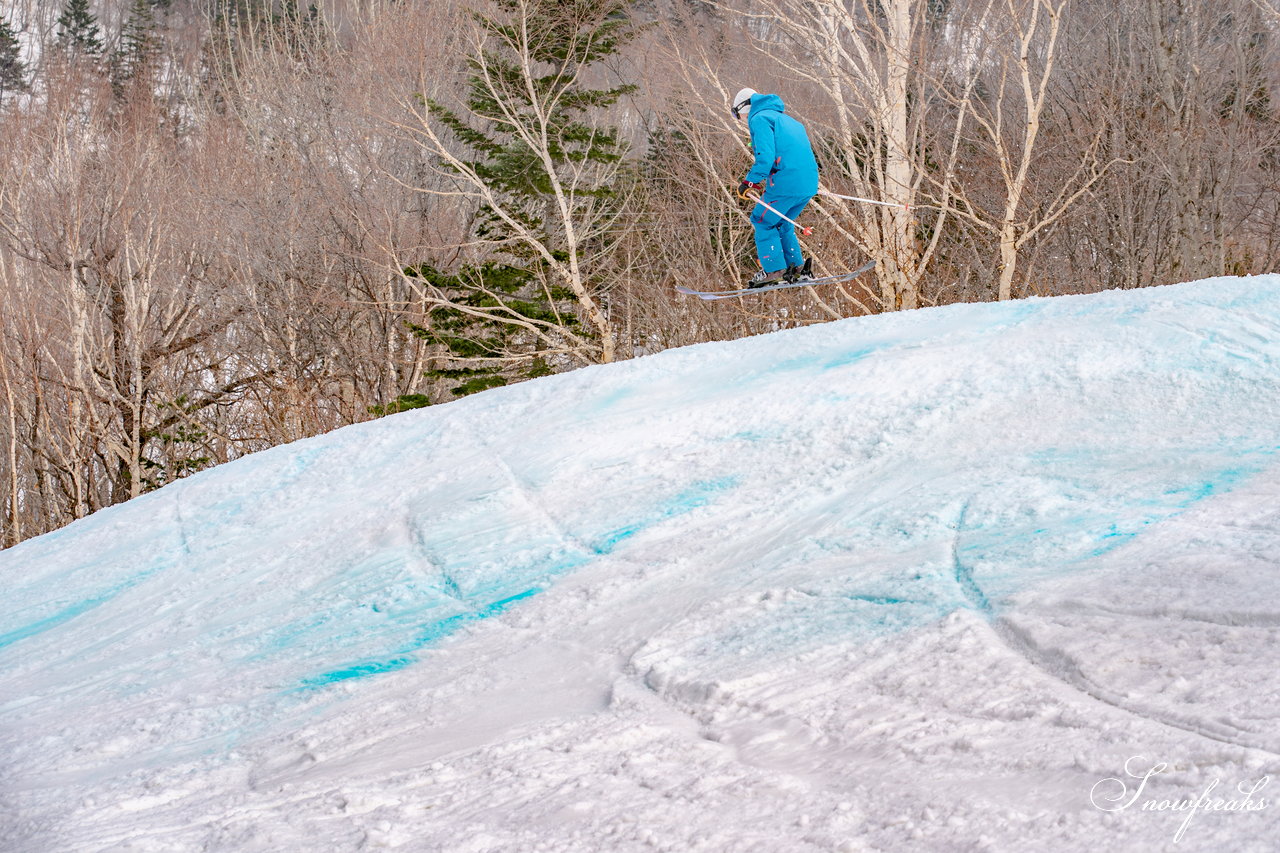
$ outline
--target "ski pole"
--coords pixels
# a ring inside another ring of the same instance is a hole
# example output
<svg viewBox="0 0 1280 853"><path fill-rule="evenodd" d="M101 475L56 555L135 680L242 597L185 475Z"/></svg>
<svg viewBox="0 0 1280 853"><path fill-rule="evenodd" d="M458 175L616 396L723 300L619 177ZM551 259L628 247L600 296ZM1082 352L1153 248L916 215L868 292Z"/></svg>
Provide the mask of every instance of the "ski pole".
<svg viewBox="0 0 1280 853"><path fill-rule="evenodd" d="M897 203L887 202L835 193L827 190L823 190L819 193L826 196L875 205L901 208L908 212L910 211L910 205Z"/></svg>
<svg viewBox="0 0 1280 853"><path fill-rule="evenodd" d="M747 198L756 202L777 215L784 220L799 228L804 236L810 236L813 228L804 226L784 214L754 194L746 194Z"/></svg>

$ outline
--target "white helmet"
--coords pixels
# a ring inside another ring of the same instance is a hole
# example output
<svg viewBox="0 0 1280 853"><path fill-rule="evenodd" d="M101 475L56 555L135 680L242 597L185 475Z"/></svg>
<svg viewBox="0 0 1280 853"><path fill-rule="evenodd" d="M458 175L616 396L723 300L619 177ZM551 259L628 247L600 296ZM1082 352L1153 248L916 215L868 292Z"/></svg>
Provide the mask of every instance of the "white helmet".
<svg viewBox="0 0 1280 853"><path fill-rule="evenodd" d="M750 107L750 99L758 93L754 90L750 88L743 88L736 94L731 102L731 113L735 119L739 118L741 111Z"/></svg>

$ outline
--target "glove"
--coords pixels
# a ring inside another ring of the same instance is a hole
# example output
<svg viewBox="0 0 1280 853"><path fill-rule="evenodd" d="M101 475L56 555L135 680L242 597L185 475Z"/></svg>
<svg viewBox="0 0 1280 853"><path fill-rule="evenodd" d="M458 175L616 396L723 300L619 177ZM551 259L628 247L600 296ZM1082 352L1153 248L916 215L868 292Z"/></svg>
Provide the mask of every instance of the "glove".
<svg viewBox="0 0 1280 853"><path fill-rule="evenodd" d="M745 201L754 201L746 195L750 191L754 191L758 196L763 193L764 189L763 183L757 182L753 182L743 179L740 183L738 189L738 195Z"/></svg>

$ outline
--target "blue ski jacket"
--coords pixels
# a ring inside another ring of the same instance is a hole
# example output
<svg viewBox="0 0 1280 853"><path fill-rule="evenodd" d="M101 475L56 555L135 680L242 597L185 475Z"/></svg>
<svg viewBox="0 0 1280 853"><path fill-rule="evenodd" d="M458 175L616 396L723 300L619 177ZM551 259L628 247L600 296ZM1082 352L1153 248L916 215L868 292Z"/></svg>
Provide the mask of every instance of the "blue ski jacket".
<svg viewBox="0 0 1280 853"><path fill-rule="evenodd" d="M780 97L774 94L757 94L751 97L748 123L755 160L745 179L753 183L764 183L767 192L771 190L773 196L810 197L816 194L818 189L818 167L806 130L801 123L784 114L785 106Z"/></svg>

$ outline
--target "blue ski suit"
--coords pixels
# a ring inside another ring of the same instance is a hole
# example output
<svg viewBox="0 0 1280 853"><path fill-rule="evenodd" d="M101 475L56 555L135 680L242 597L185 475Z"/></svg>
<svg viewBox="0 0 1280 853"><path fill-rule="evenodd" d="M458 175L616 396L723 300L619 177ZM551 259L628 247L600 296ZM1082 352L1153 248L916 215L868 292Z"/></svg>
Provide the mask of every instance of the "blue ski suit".
<svg viewBox="0 0 1280 853"><path fill-rule="evenodd" d="M744 180L764 184L763 200L791 219L797 218L818 190L818 167L806 130L802 124L784 113L785 105L779 96L774 94L757 94L751 97L748 123L755 160ZM758 203L751 214L759 260L765 273L803 264L802 252L793 225Z"/></svg>

